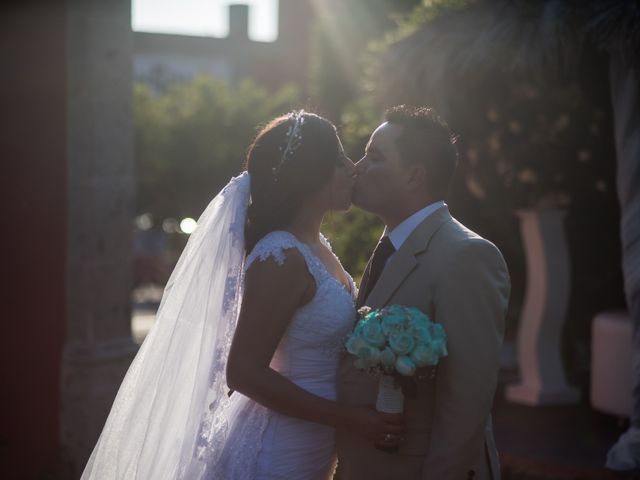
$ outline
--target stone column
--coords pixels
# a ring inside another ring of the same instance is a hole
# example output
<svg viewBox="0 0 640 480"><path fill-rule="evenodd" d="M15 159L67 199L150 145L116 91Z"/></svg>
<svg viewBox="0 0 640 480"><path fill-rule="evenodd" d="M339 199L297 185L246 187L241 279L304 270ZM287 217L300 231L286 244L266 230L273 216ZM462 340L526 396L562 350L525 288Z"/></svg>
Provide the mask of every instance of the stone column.
<svg viewBox="0 0 640 480"><path fill-rule="evenodd" d="M66 27L68 210L66 284L66 338L62 363L62 383L61 442L66 455L79 473L83 468L99 435L119 385L136 351L130 328L131 240L134 194L133 134L132 119L132 57L131 6L129 0L67 0Z"/></svg>
<svg viewBox="0 0 640 480"><path fill-rule="evenodd" d="M564 232L564 212L560 210L530 210L517 212L521 222L521 230L525 248L527 264L527 286L524 305L518 333L518 359L520 374L520 383L507 386L506 398L511 401L536 406L579 403L580 393L566 382L565 373L561 355L561 339L568 306L570 287L570 271L568 249Z"/></svg>

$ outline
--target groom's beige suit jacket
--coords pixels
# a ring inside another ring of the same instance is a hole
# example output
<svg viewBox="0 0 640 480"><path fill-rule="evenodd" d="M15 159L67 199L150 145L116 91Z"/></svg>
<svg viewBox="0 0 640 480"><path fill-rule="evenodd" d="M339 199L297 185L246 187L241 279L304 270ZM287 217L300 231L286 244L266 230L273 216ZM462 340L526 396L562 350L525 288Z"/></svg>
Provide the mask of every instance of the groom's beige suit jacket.
<svg viewBox="0 0 640 480"><path fill-rule="evenodd" d="M373 309L393 304L415 307L429 314L434 321L442 324L448 337L448 356L440 361L434 376L419 374L416 398L405 398L404 409L406 432L397 453L381 452L365 439L341 430L337 434L338 465L335 479L343 480L410 479L431 480L500 479L500 473L490 416L499 368L499 354L503 339L504 323L510 289L509 275L502 255L494 245L463 226L450 215L447 207L443 206L420 223L390 259L365 303ZM376 405L377 380L353 367L353 356L346 353L340 364L338 378L338 400L353 405Z"/></svg>

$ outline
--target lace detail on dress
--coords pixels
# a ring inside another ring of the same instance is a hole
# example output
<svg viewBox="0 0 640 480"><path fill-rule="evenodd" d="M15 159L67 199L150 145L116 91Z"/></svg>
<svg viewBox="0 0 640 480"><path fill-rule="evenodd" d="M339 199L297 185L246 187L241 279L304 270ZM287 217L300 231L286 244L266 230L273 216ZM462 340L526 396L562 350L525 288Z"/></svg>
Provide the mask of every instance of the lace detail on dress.
<svg viewBox="0 0 640 480"><path fill-rule="evenodd" d="M292 248L298 248L304 257L305 253L304 249L305 245L298 241L294 235L285 231L273 231L266 235L258 241L251 252L247 257L245 264L245 272L255 260L265 261L272 256L278 265L283 265L285 258L285 250Z"/></svg>
<svg viewBox="0 0 640 480"><path fill-rule="evenodd" d="M250 479L255 478L256 460L262 447L262 438L269 419L269 412L265 407L236 392L223 411L221 415L211 421L208 440L200 458L206 463L207 467L202 478L209 480L231 480ZM229 423L228 419L234 419L232 427Z"/></svg>
<svg viewBox="0 0 640 480"><path fill-rule="evenodd" d="M353 324L347 324L347 328L336 330L344 318L344 311L353 306L353 302L357 295L357 290L351 277L346 271L350 287L349 292L344 285L328 271L323 262L314 254L309 246L301 242L291 232L281 231L274 231L262 238L256 245L245 263L245 271L256 260L264 261L271 257L281 266L284 262L286 249L295 248L303 255L309 271L316 281L316 292L314 297L309 303L298 310L287 330L288 336L298 339L309 339L310 347L315 349L331 357L339 355L344 350L344 342ZM338 257L334 255L329 241L321 234L320 239L324 246L330 250L339 263ZM341 312L334 319L333 311ZM323 313L319 314L318 309L322 309Z"/></svg>
<svg viewBox="0 0 640 480"><path fill-rule="evenodd" d="M245 262L244 270L246 271L255 260L265 261L272 256L278 265L283 265L285 258L285 251L291 248L295 248L303 255L309 271L316 281L318 287L328 279L334 282L355 299L357 296L357 291L354 280L349 273L345 271L350 287L348 292L344 285L332 275L328 271L323 263L312 251L308 245L298 240L292 233L285 231L273 231L266 235L255 245L253 250L248 256ZM322 234L320 234L320 240L325 247L331 252L338 263L341 263L335 254L328 239Z"/></svg>

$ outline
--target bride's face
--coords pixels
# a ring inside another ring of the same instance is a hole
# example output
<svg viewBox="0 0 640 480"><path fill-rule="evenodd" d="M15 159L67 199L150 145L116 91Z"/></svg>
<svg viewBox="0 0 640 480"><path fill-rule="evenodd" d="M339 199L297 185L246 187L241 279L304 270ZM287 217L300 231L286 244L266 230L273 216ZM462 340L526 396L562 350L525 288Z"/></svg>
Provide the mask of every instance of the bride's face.
<svg viewBox="0 0 640 480"><path fill-rule="evenodd" d="M338 138L339 150L339 156L338 165L334 170L332 176L327 185L323 188L323 192L326 196L330 210L337 210L341 211L346 210L350 207L353 188L354 187L356 170L354 164L346 155L339 139Z"/></svg>

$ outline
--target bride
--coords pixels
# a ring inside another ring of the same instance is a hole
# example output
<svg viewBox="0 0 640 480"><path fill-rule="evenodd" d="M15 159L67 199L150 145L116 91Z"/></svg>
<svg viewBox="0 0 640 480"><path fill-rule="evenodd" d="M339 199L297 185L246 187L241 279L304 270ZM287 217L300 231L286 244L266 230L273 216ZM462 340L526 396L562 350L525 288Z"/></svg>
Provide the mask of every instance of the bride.
<svg viewBox="0 0 640 480"><path fill-rule="evenodd" d="M348 429L374 442L403 430L399 416L379 413L369 407L342 406L335 401L337 365L343 342L355 322L355 285L319 231L325 212L349 208L356 166L346 157L334 126L322 117L301 110L272 120L258 135L248 151L247 171L231 180L206 208L167 284L154 325L125 376L103 430L82 475L82 479L329 479L334 469L334 428Z"/></svg>

